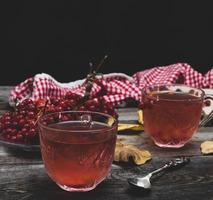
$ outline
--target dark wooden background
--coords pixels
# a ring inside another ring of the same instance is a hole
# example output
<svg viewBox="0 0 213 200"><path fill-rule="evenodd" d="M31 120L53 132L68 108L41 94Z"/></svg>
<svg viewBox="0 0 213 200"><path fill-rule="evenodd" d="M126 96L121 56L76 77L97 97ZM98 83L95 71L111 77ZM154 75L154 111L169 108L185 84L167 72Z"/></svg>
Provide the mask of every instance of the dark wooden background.
<svg viewBox="0 0 213 200"><path fill-rule="evenodd" d="M143 69L158 65L164 65L179 62L186 62L192 65L196 69L204 73L213 66L212 45L213 47L213 23L212 0L199 1L191 0L186 1L180 0L147 1L139 0L93 0L91 1L79 0L26 1L5 1L1 7L2 18L1 16L1 31L4 33L0 47L2 51L0 61L1 69L4 70L4 76L0 76L0 85L14 85L22 81L28 77L40 72L45 72L54 76L57 80L65 82L75 80L84 77L88 71L88 61L98 62L104 54L109 54L110 58L103 70L104 73L119 71L131 74Z"/></svg>

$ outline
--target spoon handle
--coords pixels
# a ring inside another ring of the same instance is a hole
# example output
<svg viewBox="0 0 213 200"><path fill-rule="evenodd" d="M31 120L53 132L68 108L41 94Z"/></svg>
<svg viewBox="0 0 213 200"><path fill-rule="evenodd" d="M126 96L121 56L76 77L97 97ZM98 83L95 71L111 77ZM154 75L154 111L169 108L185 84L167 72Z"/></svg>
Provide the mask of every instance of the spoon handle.
<svg viewBox="0 0 213 200"><path fill-rule="evenodd" d="M157 174L163 171L168 168L170 167L168 166L170 165L166 164L164 166L149 173L149 177L150 177L155 174Z"/></svg>
<svg viewBox="0 0 213 200"><path fill-rule="evenodd" d="M181 157L179 158L175 158L177 159L172 160L167 163L162 167L153 171L149 173L149 177L150 177L155 174L157 174L169 168L171 168L181 166L187 164L190 160L189 158Z"/></svg>

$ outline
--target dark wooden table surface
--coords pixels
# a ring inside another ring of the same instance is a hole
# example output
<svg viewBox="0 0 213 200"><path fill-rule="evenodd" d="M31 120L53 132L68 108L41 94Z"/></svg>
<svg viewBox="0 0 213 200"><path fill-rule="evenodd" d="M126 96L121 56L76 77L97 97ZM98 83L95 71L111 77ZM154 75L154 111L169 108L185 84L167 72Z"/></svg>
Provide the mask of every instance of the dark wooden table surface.
<svg viewBox="0 0 213 200"><path fill-rule="evenodd" d="M120 138L125 138L128 143L132 143L142 147L150 151L153 157L151 161L141 166L123 165L113 164L111 172L107 179L103 182L93 191L84 193L70 193L62 190L49 178L45 172L44 166L39 153L34 153L19 151L13 151L3 146L0 146L0 199L3 200L63 200L74 199L109 200L120 199L124 200L131 199L148 199L152 200L156 199L169 200L167 199L178 200L191 200L198 199L213 200L213 155L203 156L200 151L200 145L202 141L209 140L213 140L213 128L209 127L200 129L191 142L181 149L162 149L154 146L147 135L143 133L119 135ZM177 156L186 155L191 158L191 162L186 166L174 171L165 174L154 182L152 190L146 193L136 190L130 188L126 180L129 177L137 175L144 175L150 171L161 166L167 161ZM136 109L120 109L120 121L137 120ZM0 96L4 96L6 100L10 87L0 87Z"/></svg>

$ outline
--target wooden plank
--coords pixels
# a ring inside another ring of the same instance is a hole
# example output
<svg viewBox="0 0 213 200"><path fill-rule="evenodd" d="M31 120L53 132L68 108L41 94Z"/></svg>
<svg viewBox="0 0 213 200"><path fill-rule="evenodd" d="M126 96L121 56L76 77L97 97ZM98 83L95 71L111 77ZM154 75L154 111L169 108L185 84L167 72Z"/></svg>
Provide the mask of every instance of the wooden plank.
<svg viewBox="0 0 213 200"><path fill-rule="evenodd" d="M10 86L0 86L0 115L8 109L9 109L8 96L9 98L9 92L12 87Z"/></svg>
<svg viewBox="0 0 213 200"><path fill-rule="evenodd" d="M10 91L13 87L14 86L0 86L0 98L3 98L4 100L8 100L9 93Z"/></svg>
<svg viewBox="0 0 213 200"><path fill-rule="evenodd" d="M126 135L119 135L118 138L120 138L123 143L133 144L139 147L150 151L153 157L174 157L178 155L189 156L196 156L201 155L200 146L201 143L206 140L213 140L213 128L207 127L200 129L198 133L194 135L194 136L190 142L183 147L178 149L164 148L157 147L152 141L148 135L144 133L141 133L134 135L131 134L131 131L126 133Z"/></svg>
<svg viewBox="0 0 213 200"><path fill-rule="evenodd" d="M73 199L78 200L89 199L98 200L121 199L125 200L136 199L150 199L148 200L161 199L167 200L172 199L180 200L187 199L204 199L213 200L213 169L212 171L213 161L212 157L202 156L192 158L189 164L179 169L167 173L154 181L152 191L148 193L132 189L131 189L126 180L127 178L139 175L141 176L163 165L167 161L171 158L155 158L150 162L140 167L126 166L114 166L112 171L108 178L93 191L85 193L70 193L62 190L46 175L43 164L23 165L2 165L0 169L1 175L0 191L1 199L8 200L20 199L29 200L43 200L50 199L55 200L59 199L62 200Z"/></svg>
<svg viewBox="0 0 213 200"><path fill-rule="evenodd" d="M119 119L119 121L127 122L127 123L131 121L132 122L133 120L136 124L138 119L137 113L138 109L136 108L120 108L122 109L118 109Z"/></svg>
<svg viewBox="0 0 213 200"><path fill-rule="evenodd" d="M153 144L153 143L147 134L142 133L133 135L130 133L131 134L122 135L118 135L118 138L122 139L122 142L130 144L133 144L139 147L144 149L149 150L154 158L161 157L175 157L179 155L186 156L199 156L201 155L200 146L201 143L206 140L213 140L213 128L202 128L199 133L194 136L192 141L184 147L179 149L168 149L160 148ZM0 145L0 163L7 164L22 164L37 163L41 162L41 158L39 153L27 152L20 150L13 150Z"/></svg>
<svg viewBox="0 0 213 200"><path fill-rule="evenodd" d="M128 132L124 135L118 135L118 138L122 139L123 144L124 143L133 144L139 147L150 151L153 157L175 157L179 155L188 156L197 156L201 155L200 146L201 143L206 140L213 140L213 128L208 127L200 129L200 131L193 138L191 142L188 143L185 147L178 149L168 149L160 148L153 144L153 143L148 135L144 133L134 134L130 132ZM13 150L9 148L5 148L4 146L0 145L0 163L9 163L7 164L14 163L18 164L21 163L26 163L35 162L35 163L39 162L40 157L40 153L27 152L20 150Z"/></svg>

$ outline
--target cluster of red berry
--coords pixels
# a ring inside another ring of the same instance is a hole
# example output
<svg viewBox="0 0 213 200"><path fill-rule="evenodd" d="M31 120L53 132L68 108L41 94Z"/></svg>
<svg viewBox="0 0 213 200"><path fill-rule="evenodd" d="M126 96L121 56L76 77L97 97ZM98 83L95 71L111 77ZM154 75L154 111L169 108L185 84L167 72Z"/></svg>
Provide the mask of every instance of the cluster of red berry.
<svg viewBox="0 0 213 200"><path fill-rule="evenodd" d="M8 140L10 141L14 141L26 143L38 143L38 139L37 135L38 131L36 125L37 115L39 111L35 104L31 99L27 99L22 102L22 103L18 104L14 111L10 111L6 112L1 116L0 121L0 133L1 131L3 137Z"/></svg>
<svg viewBox="0 0 213 200"><path fill-rule="evenodd" d="M38 144L39 140L38 139L38 128L37 126L38 118L45 109L45 113L52 113L57 112L74 110L85 111L93 111L100 112L112 115L116 118L118 117L113 106L102 99L102 98L85 100L84 98L74 93L68 92L64 98L58 99L52 98L48 100L42 99L35 101L29 100L31 99L26 99L20 103L16 106L14 111L5 112L0 119L0 132L3 138L9 141L28 144Z"/></svg>

